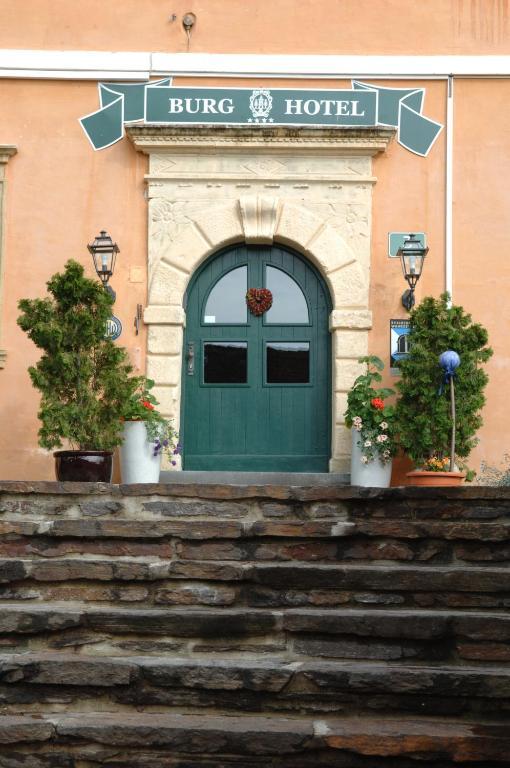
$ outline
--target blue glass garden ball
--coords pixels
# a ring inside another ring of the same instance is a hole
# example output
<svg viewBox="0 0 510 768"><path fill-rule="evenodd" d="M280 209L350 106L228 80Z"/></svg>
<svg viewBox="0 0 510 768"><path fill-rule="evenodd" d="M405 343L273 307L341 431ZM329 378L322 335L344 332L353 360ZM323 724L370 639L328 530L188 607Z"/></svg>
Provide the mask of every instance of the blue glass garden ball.
<svg viewBox="0 0 510 768"><path fill-rule="evenodd" d="M443 369L449 371L453 371L457 369L461 362L458 353L452 350L449 350L442 353L439 357L439 362Z"/></svg>

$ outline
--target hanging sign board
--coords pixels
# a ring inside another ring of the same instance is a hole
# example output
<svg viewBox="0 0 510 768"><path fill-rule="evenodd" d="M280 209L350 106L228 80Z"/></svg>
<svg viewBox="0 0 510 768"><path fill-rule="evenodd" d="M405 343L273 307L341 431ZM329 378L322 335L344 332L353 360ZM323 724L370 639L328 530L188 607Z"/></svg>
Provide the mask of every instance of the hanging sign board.
<svg viewBox="0 0 510 768"><path fill-rule="evenodd" d="M424 156L428 154L443 126L421 114L426 90L386 88L352 80L352 89L335 90L272 88L228 88L174 87L170 77L159 81L131 84L99 83L100 109L81 118L80 122L94 149L102 149L111 145L123 137L125 123L138 122L153 125L189 125L196 124L269 126L274 125L328 127L393 127L397 129L399 143L414 153Z"/></svg>

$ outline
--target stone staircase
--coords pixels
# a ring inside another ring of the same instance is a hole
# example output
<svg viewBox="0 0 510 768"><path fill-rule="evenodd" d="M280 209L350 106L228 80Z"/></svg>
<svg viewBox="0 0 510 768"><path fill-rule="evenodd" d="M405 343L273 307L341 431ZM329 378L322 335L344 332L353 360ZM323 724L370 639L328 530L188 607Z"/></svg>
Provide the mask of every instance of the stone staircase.
<svg viewBox="0 0 510 768"><path fill-rule="evenodd" d="M154 486L124 486L5 482L0 484L0 768L225 768L232 766L374 768L500 768L510 763L510 491L486 488L369 490L330 485L304 486L173 484Z"/></svg>

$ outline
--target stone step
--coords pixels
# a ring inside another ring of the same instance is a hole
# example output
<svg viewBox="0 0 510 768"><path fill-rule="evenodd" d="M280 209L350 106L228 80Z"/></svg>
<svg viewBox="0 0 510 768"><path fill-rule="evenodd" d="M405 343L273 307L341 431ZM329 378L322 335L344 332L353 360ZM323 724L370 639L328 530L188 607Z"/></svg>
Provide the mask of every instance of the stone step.
<svg viewBox="0 0 510 768"><path fill-rule="evenodd" d="M78 516L70 517L48 514L47 510L40 511L36 508L26 513L1 513L7 502L0 504L0 534L57 538L91 538L162 539L172 537L187 540L252 538L333 538L359 534L370 536L387 536L399 538L442 537L449 539L463 539L489 541L501 541L510 539L510 521L508 517L486 520L471 519L469 515L453 520L414 516L410 518L393 516L390 510L384 510L384 516L368 515L357 509L349 513L330 504L326 509L316 509L301 513L301 517L284 516L286 507L280 511L277 504L272 505L274 516L264 517L262 513L254 519L237 518L237 507L230 508L225 504L205 504L197 510L197 516L178 515L180 507L197 507L192 503L181 504L170 514L162 516L160 507L168 502L151 502L150 509L129 517L119 515L102 517Z"/></svg>
<svg viewBox="0 0 510 768"><path fill-rule="evenodd" d="M124 652L157 654L168 650L198 653L273 653L278 649L296 658L303 655L336 658L396 660L452 660L467 659L504 662L510 660L510 616L509 612L391 609L300 609L270 610L246 608L157 608L122 607L77 603L26 604L17 602L4 602L0 614L0 648L29 651L87 646L95 652L110 653Z"/></svg>
<svg viewBox="0 0 510 768"><path fill-rule="evenodd" d="M326 611L333 608L363 606L370 610L375 607L409 608L502 610L507 609L510 601L506 593L495 594L463 592L423 591L342 588L332 589L305 589L301 587L280 589L250 584L227 584L216 582L190 581L182 580L145 583L93 582L26 582L0 586L0 611L4 601L24 601L29 604L53 601L61 602L72 601L92 602L99 605L113 604L138 606L148 608L164 606L216 607L220 610L225 607L247 606L251 608L270 608L319 607Z"/></svg>
<svg viewBox="0 0 510 768"><path fill-rule="evenodd" d="M96 710L99 703L104 710L117 711L142 707L164 712L172 709L182 712L196 707L229 713L238 711L325 712L340 714L409 713L421 715L507 717L510 712L510 671L484 666L464 666L446 665L439 669L433 666L310 660L303 661L242 659L143 657L93 657L62 653L0 654L0 701L3 713L58 712L68 708L86 712Z"/></svg>
<svg viewBox="0 0 510 768"><path fill-rule="evenodd" d="M295 562L274 564L228 561L204 561L175 559L131 558L121 556L117 558L56 558L50 559L34 558L28 559L0 558L0 584L29 580L36 582L83 581L123 581L148 582L169 579L185 579L230 582L250 581L258 584L284 588L295 586L332 589L340 587L360 589L385 589L418 591L426 586L426 591L447 591L510 592L510 568L494 567L435 566L432 570L423 565L349 564L326 564Z"/></svg>
<svg viewBox="0 0 510 768"><path fill-rule="evenodd" d="M291 510L284 507L280 510L278 504L271 505L271 512L265 507L251 519L242 515L237 520L238 506L215 503L203 504L198 508L190 503L178 504L162 517L160 506L168 502L151 502L150 508L132 516L119 515L67 517L61 513L56 515L38 507L26 512L5 512L6 501L0 504L0 533L12 536L32 536L54 538L117 539L163 539L173 537L186 540L254 538L334 538L359 534L370 536L387 536L399 538L423 538L470 539L480 541L504 541L510 539L510 521L507 517L487 520L470 518L468 513L464 518L442 520L426 515L407 517L392 516L391 509L370 514L360 508L349 512L332 504L301 513L299 517L293 517ZM180 514L181 508L188 506L197 509L197 516Z"/></svg>
<svg viewBox="0 0 510 768"><path fill-rule="evenodd" d="M215 484L228 485L232 484L257 485L267 485L274 486L278 485L301 486L349 486L350 474L336 473L283 472L215 471L184 470L178 472L178 482L190 484ZM173 484L177 480L175 471L162 471L160 475L160 482Z"/></svg>
<svg viewBox="0 0 510 768"><path fill-rule="evenodd" d="M202 560L338 562L411 562L435 565L458 564L510 564L510 521L503 519L484 521L467 519L454 521L391 518L364 518L357 510L349 514L340 510L336 519L234 519L230 517L204 519L189 517L166 519L158 512L143 512L149 519L88 517L55 519L47 514L0 514L0 557L11 558L43 557L49 559L76 555L114 557L124 556ZM87 502L93 506L101 502Z"/></svg>
<svg viewBox="0 0 510 768"><path fill-rule="evenodd" d="M159 714L111 714L99 712L90 714L74 713L22 717L0 716L0 737L3 764L41 767L91 765L112 768L192 768L196 766L283 766L297 768L335 766L373 766L377 757L377 768L408 768L410 763L441 768L477 764L489 768L508 764L510 736L506 723L488 725L482 722L445 722L432 718L400 719L382 718L326 717L319 720L308 717L284 718L264 715L230 716ZM36 752L38 762L30 762Z"/></svg>
<svg viewBox="0 0 510 768"><path fill-rule="evenodd" d="M253 563L235 564L231 562L213 562L176 560L169 564L169 577L177 578L231 581L248 581L278 589L301 587L305 589L354 589L406 591L483 592L510 593L510 569L486 567L436 566L431 570L425 566L406 565L312 564L299 562L270 564Z"/></svg>
<svg viewBox="0 0 510 768"><path fill-rule="evenodd" d="M484 523L479 527L472 523L428 530L419 522L398 522L391 532L386 525L386 535L382 535L382 526L378 520L369 525L361 522L315 523L291 521L287 522L253 523L250 532L231 540L226 534L223 538L201 540L183 537L176 543L176 551L181 559L224 560L347 562L357 561L370 562L415 562L421 564L506 564L510 564L510 527L506 523L488 524ZM65 540L46 544L47 550L61 553L72 552L73 541ZM34 553L46 554L45 550L36 543ZM11 553L0 549L0 555ZM23 555L26 551L21 549L16 554Z"/></svg>
<svg viewBox="0 0 510 768"><path fill-rule="evenodd" d="M340 605L469 608L506 609L510 604L510 569L498 567L435 566L400 564L346 564L291 562L270 564L266 563L118 557L74 557L67 558L0 559L0 600L55 601L75 600L114 603L125 602L142 603L146 606L168 604L268 607L320 606L326 609Z"/></svg>
<svg viewBox="0 0 510 768"><path fill-rule="evenodd" d="M217 485L189 482L155 486L122 487L98 484L0 483L0 768L278 768L460 768L491 768L509 764L510 662L510 489L354 489L328 484L307 487L260 484L256 477L251 484Z"/></svg>

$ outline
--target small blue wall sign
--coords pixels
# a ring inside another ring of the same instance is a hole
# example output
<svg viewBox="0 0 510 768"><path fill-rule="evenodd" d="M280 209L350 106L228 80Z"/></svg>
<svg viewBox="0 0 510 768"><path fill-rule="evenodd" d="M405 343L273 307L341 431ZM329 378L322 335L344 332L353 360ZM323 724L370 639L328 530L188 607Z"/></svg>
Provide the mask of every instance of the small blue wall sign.
<svg viewBox="0 0 510 768"><path fill-rule="evenodd" d="M119 318L115 316L111 316L107 322L106 328L106 332L105 336L113 341L119 338L122 332L122 324Z"/></svg>
<svg viewBox="0 0 510 768"><path fill-rule="evenodd" d="M408 320L402 319L390 319L390 373L393 375L400 375L399 371L400 361L406 357L409 353L410 329L410 324Z"/></svg>
<svg viewBox="0 0 510 768"><path fill-rule="evenodd" d="M388 232L388 256L394 259L397 255L399 248L403 247L405 240L410 237L410 232ZM425 249L427 244L426 239L426 234L423 232L415 232L414 236Z"/></svg>

